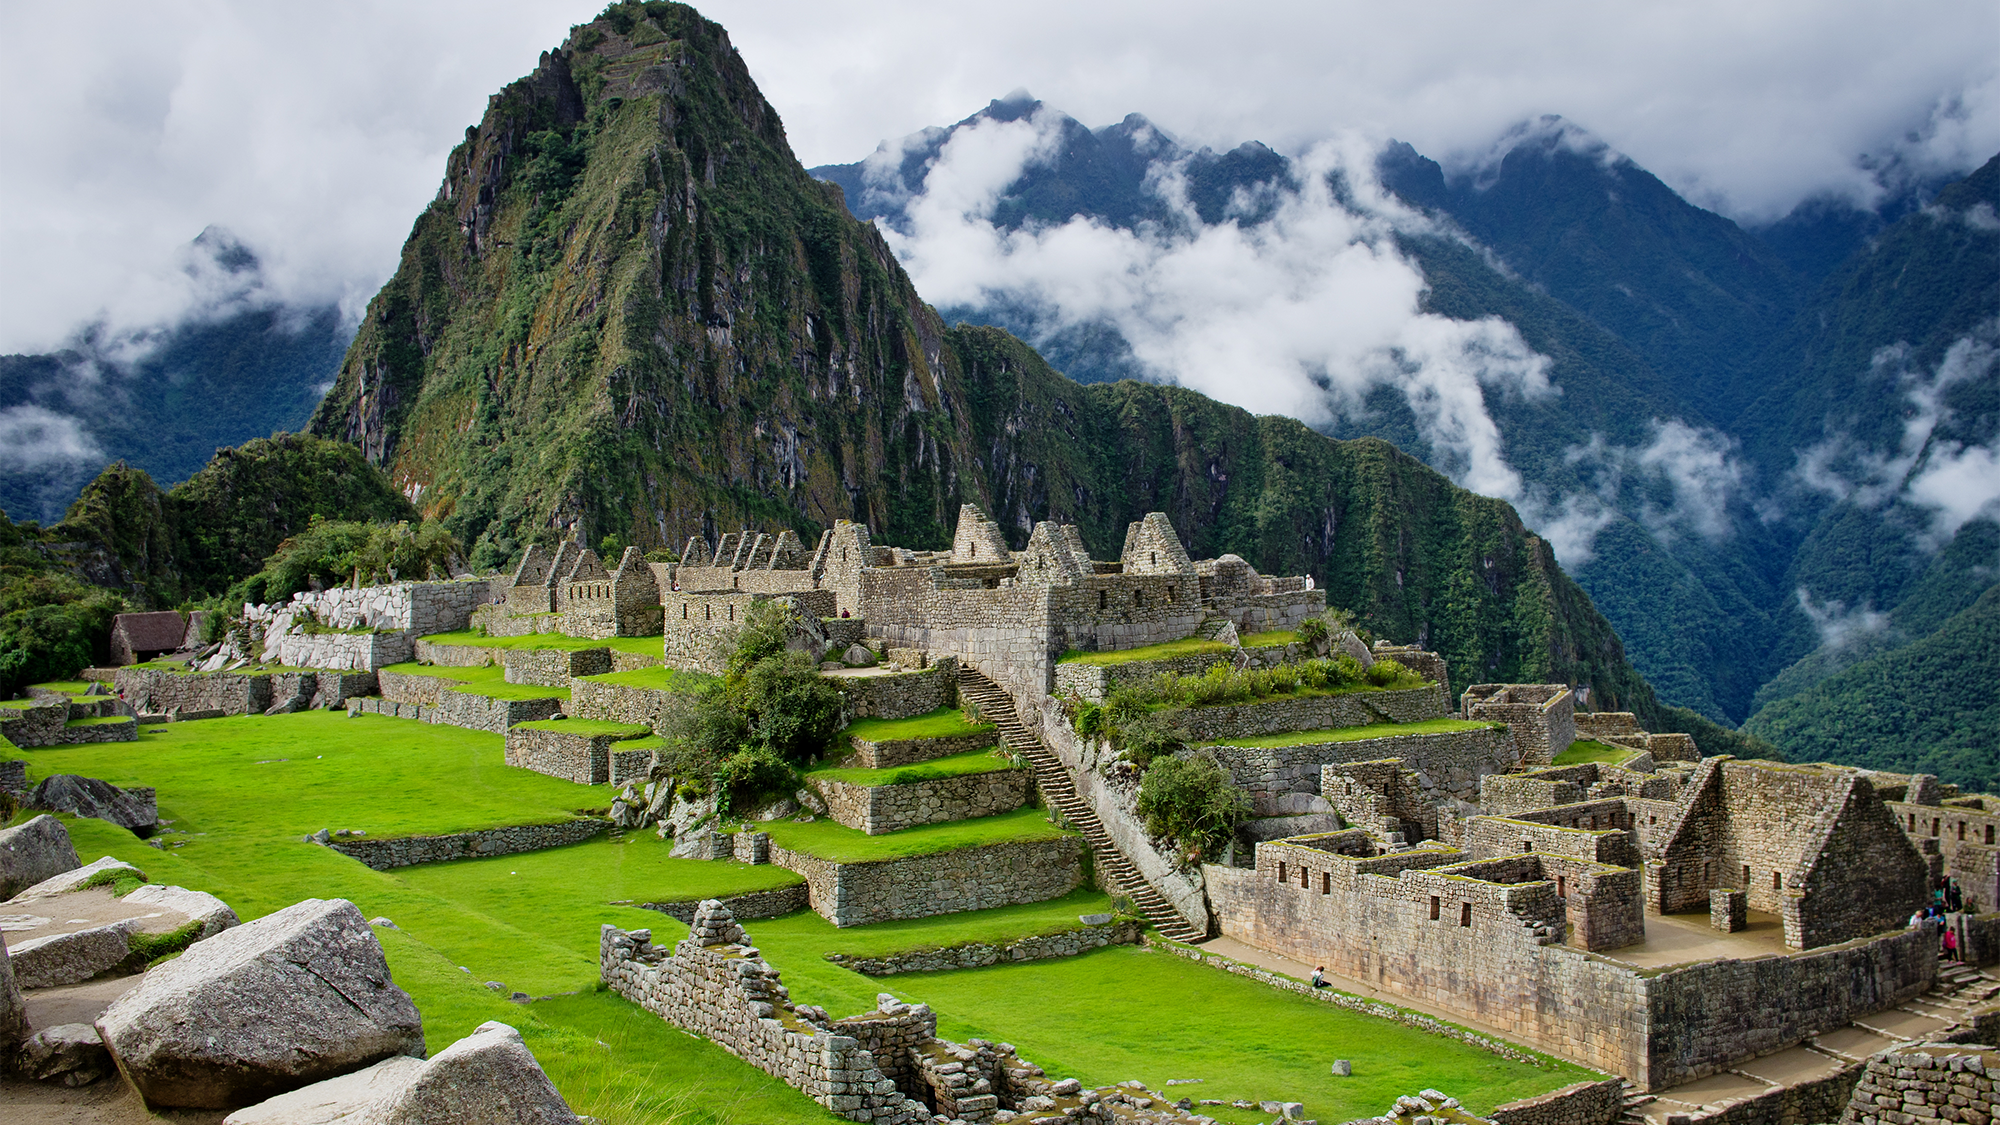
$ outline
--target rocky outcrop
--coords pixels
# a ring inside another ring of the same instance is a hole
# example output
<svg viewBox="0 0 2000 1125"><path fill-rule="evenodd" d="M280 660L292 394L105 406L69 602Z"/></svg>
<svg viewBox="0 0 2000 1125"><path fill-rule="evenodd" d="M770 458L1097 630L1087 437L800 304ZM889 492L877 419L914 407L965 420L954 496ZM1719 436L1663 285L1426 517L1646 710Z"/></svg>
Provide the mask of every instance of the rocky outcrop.
<svg viewBox="0 0 2000 1125"><path fill-rule="evenodd" d="M65 827L54 817L42 814L15 828L0 829L0 900L6 899L49 878L78 868L80 863Z"/></svg>
<svg viewBox="0 0 2000 1125"><path fill-rule="evenodd" d="M17 1066L23 1076L34 1081L52 1082L71 1087L86 1085L110 1073L113 1069L109 1054L96 1028L88 1024L61 1024L38 1031L22 1044Z"/></svg>
<svg viewBox="0 0 2000 1125"><path fill-rule="evenodd" d="M577 1120L513 1027L489 1021L427 1062L403 1056L388 1059L362 1070L287 1093L229 1115L223 1125L430 1125L452 1121L488 1125L573 1125Z"/></svg>
<svg viewBox="0 0 2000 1125"><path fill-rule="evenodd" d="M45 779L32 790L24 803L27 807L104 820L129 830L142 838L150 836L157 826L158 817L155 790L148 787L121 789L101 780L72 775L57 775Z"/></svg>
<svg viewBox="0 0 2000 1125"><path fill-rule="evenodd" d="M228 1108L246 1105L398 1055L422 1056L424 1044L420 1018L410 997L394 984L379 943L355 905L345 900L311 899L228 931L149 971L135 988L112 1005L96 1023L119 1069L151 1105L202 1108Z"/></svg>
<svg viewBox="0 0 2000 1125"><path fill-rule="evenodd" d="M574 1125L577 1120L513 1027L489 1021L418 1068L407 1086L373 1104L361 1119L368 1125L430 1125L434 1122L480 1122L489 1125Z"/></svg>

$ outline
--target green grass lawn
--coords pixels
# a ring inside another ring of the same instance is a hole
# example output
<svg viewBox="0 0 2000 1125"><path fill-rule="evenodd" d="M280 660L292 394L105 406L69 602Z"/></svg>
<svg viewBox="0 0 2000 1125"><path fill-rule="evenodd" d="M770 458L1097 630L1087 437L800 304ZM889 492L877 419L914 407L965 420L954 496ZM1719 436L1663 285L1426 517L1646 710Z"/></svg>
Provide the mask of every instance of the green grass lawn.
<svg viewBox="0 0 2000 1125"><path fill-rule="evenodd" d="M457 685L449 690L492 698L510 700L524 700L554 698L570 699L570 688L515 684L504 681L504 667L493 665L459 667L412 663L402 663L384 667L383 671L455 681Z"/></svg>
<svg viewBox="0 0 2000 1125"><path fill-rule="evenodd" d="M82 695L93 685L91 681L76 680L78 681L58 681L29 685L33 688L41 688L59 692L70 695ZM110 690L107 684L106 691Z"/></svg>
<svg viewBox="0 0 2000 1125"><path fill-rule="evenodd" d="M1206 744L1253 748L1272 748L1369 739L1394 736L1488 729L1501 724L1450 719L1434 719L1413 723L1376 723L1346 727L1281 733L1216 740Z"/></svg>
<svg viewBox="0 0 2000 1125"><path fill-rule="evenodd" d="M1195 637L1127 650L1085 652L1077 650L1066 651L1059 659L1058 663L1077 663L1097 665L1114 665L1212 653L1220 655L1232 652L1234 647L1224 642Z"/></svg>
<svg viewBox="0 0 2000 1125"><path fill-rule="evenodd" d="M493 637L467 630L428 636L422 639L431 644L458 647L471 647L493 649L575 651L604 648L623 653L661 657L664 639L660 636L593 639L578 638L556 633L542 633L510 637Z"/></svg>
<svg viewBox="0 0 2000 1125"><path fill-rule="evenodd" d="M960 709L942 708L922 715L899 720L863 719L852 724L841 732L844 737L874 742L926 738L938 738L987 733L997 730L991 723L969 723Z"/></svg>
<svg viewBox="0 0 2000 1125"><path fill-rule="evenodd" d="M1113 947L1078 957L942 973L897 975L878 982L903 1000L927 1002L940 1014L939 1035L958 1041L975 1036L1015 1043L1022 1056L1057 1075L1077 1077L1089 1085L1138 1079L1159 1090L1167 1079L1203 1079L1199 1086L1173 1087L1174 1094L1200 1098L1301 1100L1307 1116L1330 1123L1383 1113L1401 1095L1432 1086L1458 1098L1476 1112L1595 1076L1568 1063L1542 1068L1508 1061L1478 1048L1288 993L1167 954L1128 947ZM1267 1121L1270 1115L1210 1108L1201 1111L1231 1122ZM1328 1067L1336 1057L1353 1061L1353 1077L1331 1078Z"/></svg>
<svg viewBox="0 0 2000 1125"><path fill-rule="evenodd" d="M627 687L667 691L691 691L716 678L703 673L672 668L662 665L654 665L634 670L608 673L578 678L592 682Z"/></svg>
<svg viewBox="0 0 2000 1125"><path fill-rule="evenodd" d="M80 719L70 720L65 723L65 727L79 727L131 723L135 721L132 716L100 716Z"/></svg>
<svg viewBox="0 0 2000 1125"><path fill-rule="evenodd" d="M1553 766L1567 766L1593 762L1602 763L1620 763L1636 755L1639 751L1626 747L1603 743L1593 740L1578 740L1572 742L1567 748L1553 759Z"/></svg>
<svg viewBox="0 0 2000 1125"><path fill-rule="evenodd" d="M627 724L605 721L577 719L527 721L515 724L515 728L554 731L589 738L607 735L615 736L621 741L640 739L651 735L651 728L641 724ZM630 749L621 745L621 749Z"/></svg>
<svg viewBox="0 0 2000 1125"><path fill-rule="evenodd" d="M1240 636L1240 645L1245 648L1278 647L1293 643L1299 640L1298 632L1289 630L1269 630Z"/></svg>
<svg viewBox="0 0 2000 1125"><path fill-rule="evenodd" d="M805 776L809 779L819 779L869 787L899 784L992 772L1015 768L1011 759L997 754L991 748L971 751L908 766L877 769L855 768L831 768L815 770Z"/></svg>
<svg viewBox="0 0 2000 1125"><path fill-rule="evenodd" d="M776 821L755 826L769 832L775 846L837 862L860 862L904 857L1014 841L1050 839L1073 834L1047 821L1047 810L1025 806L1011 812L963 821L920 826L872 836L824 818L807 823Z"/></svg>

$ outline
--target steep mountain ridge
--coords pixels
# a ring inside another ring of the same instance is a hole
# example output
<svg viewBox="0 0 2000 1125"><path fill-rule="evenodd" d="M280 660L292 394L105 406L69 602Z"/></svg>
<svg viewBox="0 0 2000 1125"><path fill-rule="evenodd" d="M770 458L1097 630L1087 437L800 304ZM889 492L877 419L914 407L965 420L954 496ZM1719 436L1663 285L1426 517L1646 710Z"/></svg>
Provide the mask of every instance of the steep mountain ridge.
<svg viewBox="0 0 2000 1125"><path fill-rule="evenodd" d="M806 174L722 29L680 4L620 3L578 29L527 78L504 89L450 159L444 187L415 225L397 273L372 302L336 384L313 418L312 431L352 441L492 565L530 542L576 533L588 540L664 547L745 524L813 531L843 517L867 521L880 540L921 547L944 545L961 502L985 505L1020 543L1036 519L1075 521L1098 556L1115 555L1125 523L1153 507L1168 511L1197 554L1240 553L1265 570L1319 573L1331 599L1386 635L1423 639L1451 657L1455 682L1556 678L1590 687L1598 706L1633 706L1660 730L1698 721L1662 709L1627 661L1616 635L1505 503L1471 495L1383 442L1334 442L1286 419L1260 418L1180 389L1130 383L1084 387L1062 377L1021 341L989 328L950 328L921 300L875 228L849 217L837 191Z"/></svg>

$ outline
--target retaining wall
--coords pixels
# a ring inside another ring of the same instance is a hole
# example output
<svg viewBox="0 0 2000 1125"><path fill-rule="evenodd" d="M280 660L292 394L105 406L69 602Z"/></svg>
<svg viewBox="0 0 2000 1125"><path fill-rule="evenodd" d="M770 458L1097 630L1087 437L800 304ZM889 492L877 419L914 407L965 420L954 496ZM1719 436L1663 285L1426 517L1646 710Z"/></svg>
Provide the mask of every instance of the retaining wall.
<svg viewBox="0 0 2000 1125"><path fill-rule="evenodd" d="M1071 957L1110 945L1138 945L1147 930L1145 922L1127 920L1054 934L1040 934L999 945L976 941L930 949L915 949L882 957L857 957L842 953L828 953L825 959L867 977L884 977L902 973L934 973L954 969L979 969L1009 961L1041 961L1056 957Z"/></svg>
<svg viewBox="0 0 2000 1125"><path fill-rule="evenodd" d="M809 908L808 888L803 882L790 886L720 898L720 902L739 920L754 920L778 917ZM700 904L698 900L642 903L643 908L664 913L684 923L691 923Z"/></svg>
<svg viewBox="0 0 2000 1125"><path fill-rule="evenodd" d="M571 683L570 716L577 718L645 725L657 730L663 723L667 707L674 694L670 691L597 682L586 679L577 679Z"/></svg>
<svg viewBox="0 0 2000 1125"><path fill-rule="evenodd" d="M997 745L1000 740L996 729L979 733L929 738L878 740L851 739L852 753L842 761L845 766L860 768L891 768L915 764Z"/></svg>
<svg viewBox="0 0 2000 1125"><path fill-rule="evenodd" d="M1549 1093L1496 1107L1488 1116L1499 1125L1609 1125L1618 1120L1623 1108L1623 1082L1616 1077L1604 1080L1578 1082Z"/></svg>
<svg viewBox="0 0 2000 1125"><path fill-rule="evenodd" d="M504 678L507 683L540 686L568 687L572 677L605 674L613 671L609 649L578 650L532 649L512 649L503 651Z"/></svg>
<svg viewBox="0 0 2000 1125"><path fill-rule="evenodd" d="M520 853L564 846L586 840L609 829L610 821L597 818L581 818L556 824L500 827L456 834L379 839L339 838L325 845L378 871L421 864Z"/></svg>
<svg viewBox="0 0 2000 1125"><path fill-rule="evenodd" d="M267 712L275 708L294 710L317 705L333 706L344 700L376 692L379 684L377 673L334 670L256 673L222 672L181 674L163 670L132 667L116 671L116 689L127 705L140 714L159 714L171 711L213 711L225 716Z"/></svg>
<svg viewBox="0 0 2000 1125"><path fill-rule="evenodd" d="M1184 708L1177 723L1195 741L1210 741L1230 738L1362 725L1381 722L1411 723L1446 716L1448 701L1442 690L1434 684L1419 688L1384 691L1353 691L1327 695L1281 695L1250 703Z"/></svg>
<svg viewBox="0 0 2000 1125"><path fill-rule="evenodd" d="M1036 785L1031 770L1002 769L993 771L899 784L864 786L826 778L807 778L807 783L825 802L832 820L874 836L913 826L969 819L1010 811L1028 803Z"/></svg>
<svg viewBox="0 0 2000 1125"><path fill-rule="evenodd" d="M954 657L940 657L928 668L916 671L867 675L834 675L826 678L846 696L848 716L852 719L868 718L895 719L915 717L957 703L958 660Z"/></svg>
<svg viewBox="0 0 2000 1125"><path fill-rule="evenodd" d="M17 747L25 749L59 744L69 715L69 705L66 698L61 700L33 700L30 705L19 707L0 707L0 735Z"/></svg>
<svg viewBox="0 0 2000 1125"><path fill-rule="evenodd" d="M1082 838L1067 837L986 845L924 855L856 863L841 863L787 850L774 843L770 846L770 861L805 876L813 909L838 926L931 916L1046 900L1064 895L1082 884Z"/></svg>
<svg viewBox="0 0 2000 1125"><path fill-rule="evenodd" d="M428 704L371 698L353 698L348 701L348 715L375 714L503 734L516 723L548 719L563 711L566 702L558 698L527 700L503 700L457 692L439 693L437 704Z"/></svg>
<svg viewBox="0 0 2000 1125"><path fill-rule="evenodd" d="M636 736L609 734L588 736L562 731L513 726L506 730L505 761L510 765L585 785L605 784L612 781L611 756L613 746ZM650 761L651 751L643 751L646 756Z"/></svg>
<svg viewBox="0 0 2000 1125"><path fill-rule="evenodd" d="M1513 767L1518 761L1518 753L1508 728L1500 728L1401 735L1283 747L1237 747L1220 744L1209 748L1238 785L1249 791L1254 800L1265 801L1290 793L1320 793L1322 765L1401 758L1406 768L1414 771L1426 799L1435 802L1448 797L1477 802L1483 780Z"/></svg>
<svg viewBox="0 0 2000 1125"><path fill-rule="evenodd" d="M1145 682L1167 672L1183 675L1199 675L1215 662L1234 666L1236 650L1224 650L1184 656L1116 664L1099 664L1080 661L1057 663L1054 667L1054 688L1052 694L1061 699L1074 692L1087 701L1101 703L1106 696L1121 686Z"/></svg>

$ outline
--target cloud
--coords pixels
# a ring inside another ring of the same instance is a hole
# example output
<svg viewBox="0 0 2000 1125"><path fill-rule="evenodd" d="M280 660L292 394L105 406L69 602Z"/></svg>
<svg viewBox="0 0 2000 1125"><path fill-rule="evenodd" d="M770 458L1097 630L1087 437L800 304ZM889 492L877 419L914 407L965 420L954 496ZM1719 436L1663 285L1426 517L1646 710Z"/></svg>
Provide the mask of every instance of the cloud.
<svg viewBox="0 0 2000 1125"><path fill-rule="evenodd" d="M1889 614L1874 611L1865 603L1850 608L1838 599L1816 604L1806 587L1800 586L1795 591L1796 602L1814 627L1824 648L1838 652L1890 628Z"/></svg>
<svg viewBox="0 0 2000 1125"><path fill-rule="evenodd" d="M1835 427L1828 438L1798 453L1793 476L1808 488L1866 508L1882 508L1901 500L1930 512L1930 524L1921 538L1930 547L1948 540L1964 523L1979 517L2000 517L2000 438L1975 443L1939 437L1938 426L1952 420L1945 393L1956 385L1992 378L2000 360L2000 317L1995 317L1953 343L1932 371L1911 368L1912 348L1905 342L1880 348L1871 359L1870 378L1900 386L1907 409L1897 442L1890 448L1870 447L1845 427Z"/></svg>
<svg viewBox="0 0 2000 1125"><path fill-rule="evenodd" d="M2000 147L2000 11L1987 0L1939 0L1921 16L1861 0L1707 0L1653 7L1547 0L1514 5L1257 2L1218 16L1213 6L1112 0L1092 5L1025 0L1000 14L961 5L875 0L833 6L806 0L703 0L702 14L724 23L807 164L850 161L886 137L957 119L998 92L1024 85L1093 122L1141 111L1194 143L1229 147L1252 138L1298 153L1345 130L1407 140L1431 155L1476 150L1516 122L1552 112L1580 122L1679 189L1741 216L1771 215L1821 191L1861 198L1878 190L1884 168L1965 170ZM437 188L446 154L497 91L604 6L601 0L446 0L305 6L233 0L161 0L81 24L71 5L0 5L0 41L20 45L0 71L0 254L8 284L0 309L0 352L48 350L94 319L122 328L171 322L190 307L175 255L210 223L230 226L263 258L272 294L291 302L339 301L355 312L393 270L410 224Z"/></svg>
<svg viewBox="0 0 2000 1125"><path fill-rule="evenodd" d="M33 405L20 405L0 410L0 471L36 471L103 461L104 455L78 418Z"/></svg>
<svg viewBox="0 0 2000 1125"><path fill-rule="evenodd" d="M1502 437L1485 405L1489 393L1544 400L1558 393L1548 380L1548 360L1528 347L1513 327L1497 317L1465 322L1419 311L1425 278L1396 250L1392 236L1398 226L1427 223L1374 187L1371 148L1354 137L1317 145L1295 162L1296 187L1271 189L1269 219L1250 227L1231 220L1208 224L1190 207L1179 167L1156 171L1155 185L1178 221L1123 230L1084 218L1007 230L991 221L999 196L1030 166L1054 153L1062 117L1045 109L1035 117L1008 122L983 119L957 131L939 152L898 224L884 224L884 235L925 298L941 306L1015 305L1037 309L1046 336L1082 325L1107 325L1119 332L1145 374L1251 410L1326 425L1381 386L1402 392L1441 468L1470 489L1511 499L1524 495L1521 477L1507 462ZM1355 189L1356 210L1343 206L1328 184L1334 172Z"/></svg>

